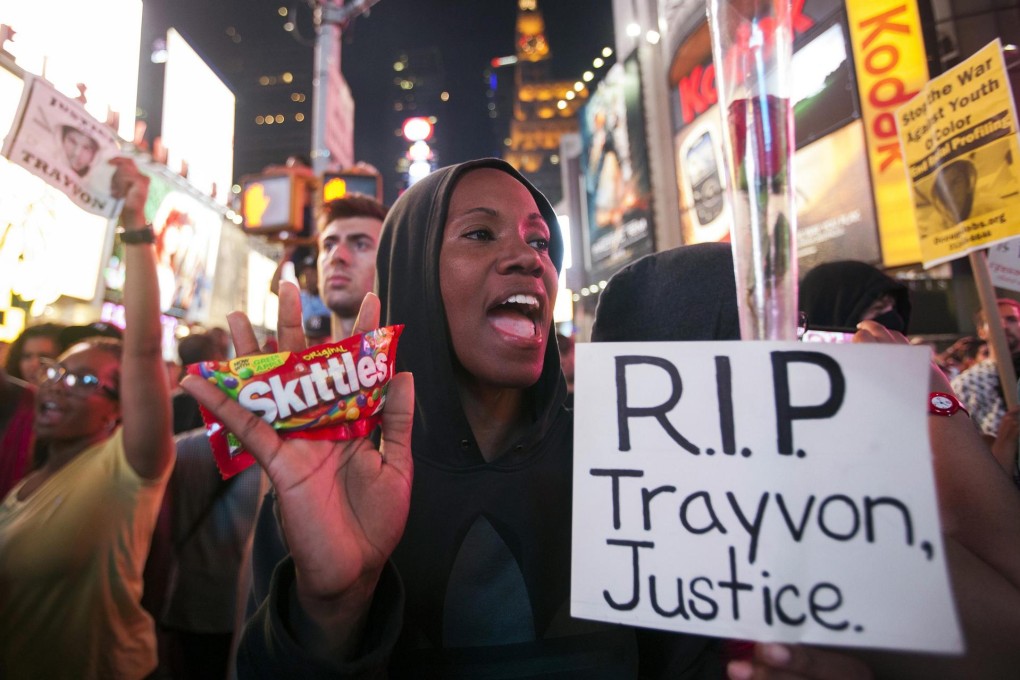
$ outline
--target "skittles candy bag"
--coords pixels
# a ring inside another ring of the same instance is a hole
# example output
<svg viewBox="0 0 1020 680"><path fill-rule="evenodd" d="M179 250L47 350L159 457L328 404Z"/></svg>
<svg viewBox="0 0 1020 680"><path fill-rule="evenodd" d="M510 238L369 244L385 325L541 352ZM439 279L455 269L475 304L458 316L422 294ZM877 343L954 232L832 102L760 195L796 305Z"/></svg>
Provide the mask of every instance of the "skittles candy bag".
<svg viewBox="0 0 1020 680"><path fill-rule="evenodd" d="M212 383L232 399L270 424L282 438L346 440L367 436L380 422L388 383L393 374L396 349L403 325L381 328L337 342L314 346L303 351L244 356L228 361L209 361L188 365L187 371ZM222 477L226 480L256 462L238 440L210 411L201 407L212 449Z"/></svg>

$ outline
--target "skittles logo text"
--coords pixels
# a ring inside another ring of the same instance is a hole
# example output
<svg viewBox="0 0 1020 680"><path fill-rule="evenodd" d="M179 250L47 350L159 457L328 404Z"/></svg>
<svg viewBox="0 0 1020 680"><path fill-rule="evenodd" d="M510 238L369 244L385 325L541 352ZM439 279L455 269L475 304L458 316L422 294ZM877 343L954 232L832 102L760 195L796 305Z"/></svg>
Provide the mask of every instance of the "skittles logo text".
<svg viewBox="0 0 1020 680"><path fill-rule="evenodd" d="M270 423L298 414L325 403L329 403L385 382L389 376L388 356L383 352L375 356L362 356L355 362L350 352L344 352L338 357L331 357L325 363L317 362L307 365L308 373L291 379L284 383L280 375L274 375L265 380L255 380L245 385L238 393L238 403Z"/></svg>

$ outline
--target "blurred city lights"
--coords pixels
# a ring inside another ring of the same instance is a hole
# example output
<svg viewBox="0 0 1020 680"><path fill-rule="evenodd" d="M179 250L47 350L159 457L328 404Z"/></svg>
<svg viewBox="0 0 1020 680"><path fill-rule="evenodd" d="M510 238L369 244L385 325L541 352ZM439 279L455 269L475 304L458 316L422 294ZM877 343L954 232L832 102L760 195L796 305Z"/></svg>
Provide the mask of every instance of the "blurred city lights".
<svg viewBox="0 0 1020 680"><path fill-rule="evenodd" d="M659 43L661 37L658 31L653 30L649 30L646 34L646 38L647 42L654 45Z"/></svg>
<svg viewBox="0 0 1020 680"><path fill-rule="evenodd" d="M282 6L278 8L278 14L283 17L287 16L288 14L288 8L284 6Z"/></svg>
<svg viewBox="0 0 1020 680"><path fill-rule="evenodd" d="M596 57L593 61L592 63L594 68L600 68L605 64L604 60L600 57Z"/></svg>
<svg viewBox="0 0 1020 680"><path fill-rule="evenodd" d="M590 71L585 71L582 75L582 80L585 82L589 82L594 78L594 74Z"/></svg>
<svg viewBox="0 0 1020 680"><path fill-rule="evenodd" d="M626 30L626 34L630 37L635 38L641 35L641 28L639 24L635 22L632 22L627 25Z"/></svg>
<svg viewBox="0 0 1020 680"><path fill-rule="evenodd" d="M432 124L428 119L421 117L416 117L405 120L402 129L403 136L408 140L414 142L428 140L432 134Z"/></svg>
<svg viewBox="0 0 1020 680"><path fill-rule="evenodd" d="M408 171L409 184L413 184L427 176L432 170L431 165L426 161L416 161L409 164Z"/></svg>
<svg viewBox="0 0 1020 680"><path fill-rule="evenodd" d="M155 64L162 64L167 62L168 53L165 39L159 38L154 41L150 58L151 62Z"/></svg>
<svg viewBox="0 0 1020 680"><path fill-rule="evenodd" d="M561 110L562 110L566 109L567 105L567 101L563 100L559 100L557 103L557 108Z"/></svg>
<svg viewBox="0 0 1020 680"><path fill-rule="evenodd" d="M604 58L608 58L612 56L613 52L612 48L608 47L603 48L602 53L602 57Z"/></svg>
<svg viewBox="0 0 1020 680"><path fill-rule="evenodd" d="M299 112L295 114L295 120L298 122L303 122L305 118L304 114L300 112Z"/></svg>
<svg viewBox="0 0 1020 680"><path fill-rule="evenodd" d="M431 149L425 141L415 141L408 150L408 155L409 159L416 162L427 161L431 154Z"/></svg>

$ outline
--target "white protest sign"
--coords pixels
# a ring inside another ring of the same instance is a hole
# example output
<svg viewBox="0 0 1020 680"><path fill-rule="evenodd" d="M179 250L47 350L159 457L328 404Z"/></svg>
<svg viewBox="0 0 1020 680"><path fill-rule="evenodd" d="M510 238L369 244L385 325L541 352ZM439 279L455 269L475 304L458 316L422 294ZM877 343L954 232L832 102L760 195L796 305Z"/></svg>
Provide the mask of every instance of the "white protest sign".
<svg viewBox="0 0 1020 680"><path fill-rule="evenodd" d="M1007 241L999 242L988 249L987 258L989 272L993 286L1020 292L1020 238L1015 238Z"/></svg>
<svg viewBox="0 0 1020 680"><path fill-rule="evenodd" d="M729 638L949 652L962 652L962 641L949 586L937 510L926 418L928 350L909 346L842 345L765 342L692 343L578 343L576 350L571 612L576 617Z"/></svg>
<svg viewBox="0 0 1020 680"><path fill-rule="evenodd" d="M106 161L120 155L116 132L87 113L80 103L60 93L47 80L26 74L22 99L10 131L4 141L2 155L64 193L77 205L88 212L110 218L117 214L121 203L111 195L110 184L115 169Z"/></svg>

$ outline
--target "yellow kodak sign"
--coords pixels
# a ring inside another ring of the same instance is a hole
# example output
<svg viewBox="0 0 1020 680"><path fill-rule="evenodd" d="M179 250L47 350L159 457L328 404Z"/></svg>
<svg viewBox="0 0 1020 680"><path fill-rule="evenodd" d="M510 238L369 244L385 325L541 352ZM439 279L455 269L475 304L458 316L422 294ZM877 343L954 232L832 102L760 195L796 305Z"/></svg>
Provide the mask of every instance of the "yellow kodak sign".
<svg viewBox="0 0 1020 680"><path fill-rule="evenodd" d="M918 8L916 0L847 0L845 4L848 17L870 165L883 262L888 267L917 263L921 258L917 236L911 220L912 200L896 131L895 110L911 99L927 82L929 76Z"/></svg>
<svg viewBox="0 0 1020 680"><path fill-rule="evenodd" d="M900 140L914 199L914 216L925 267L930 267L1020 234L1020 182L1016 166L1020 159L1016 128L1017 118L1000 43L997 39L954 68L931 80L916 97L896 111Z"/></svg>

